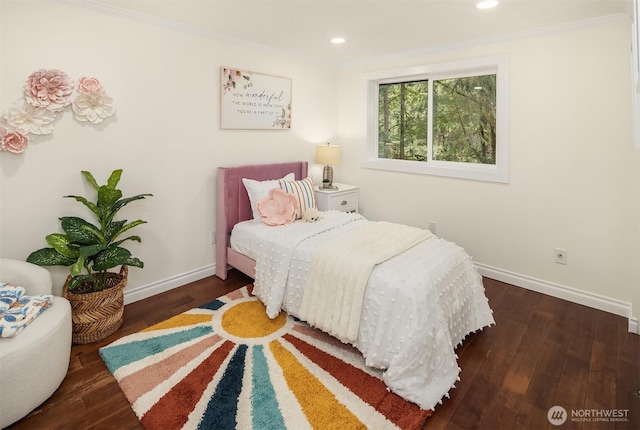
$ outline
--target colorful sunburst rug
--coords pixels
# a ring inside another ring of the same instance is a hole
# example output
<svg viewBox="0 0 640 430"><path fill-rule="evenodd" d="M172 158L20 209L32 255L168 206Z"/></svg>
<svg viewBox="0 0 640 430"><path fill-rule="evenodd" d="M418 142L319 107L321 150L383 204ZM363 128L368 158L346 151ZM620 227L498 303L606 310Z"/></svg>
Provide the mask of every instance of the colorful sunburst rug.
<svg viewBox="0 0 640 430"><path fill-rule="evenodd" d="M122 338L100 349L100 354L146 429L292 429L421 429L430 413L390 392L380 378L380 372L366 367L362 356L353 348L283 313L273 320L267 318L263 304L251 294L252 286L248 286L134 334Z"/></svg>

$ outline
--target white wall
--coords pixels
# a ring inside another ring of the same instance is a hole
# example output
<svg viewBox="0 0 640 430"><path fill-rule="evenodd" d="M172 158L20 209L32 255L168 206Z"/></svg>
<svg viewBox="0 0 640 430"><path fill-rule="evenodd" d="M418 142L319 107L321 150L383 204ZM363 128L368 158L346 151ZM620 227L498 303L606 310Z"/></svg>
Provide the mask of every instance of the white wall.
<svg viewBox="0 0 640 430"><path fill-rule="evenodd" d="M368 218L393 220L427 228L428 221L436 222L438 234L463 246L490 273L524 285L574 293L597 301L601 297L618 311L632 304L635 319L640 307L640 254L638 236L640 213L640 152L633 147L631 118L630 23L620 22L446 51L428 53L345 67L340 74L338 135L344 148L344 160L335 180L362 185L360 209ZM510 103L509 184L501 184L379 171L357 167L365 140L366 111L365 74L374 71L497 54L508 54L510 69ZM555 247L568 249L568 265L554 263Z"/></svg>
<svg viewBox="0 0 640 430"><path fill-rule="evenodd" d="M58 68L75 80L82 76L92 76L101 80L115 104L117 114L98 126L81 125L66 111L51 136L40 139L20 155L0 152L0 256L10 258L25 259L31 251L46 246L44 235L59 231L58 217L71 214L90 215L83 205L61 197L70 194L90 195L79 170L90 170L102 184L114 168L125 169L120 185L125 195L152 192L153 198L132 203L123 210L123 217L131 220L141 218L149 223L130 231L142 237L142 244L131 242L129 249L146 264L144 269L131 268L128 290L165 283L167 279L212 268L215 260L209 234L214 230L215 173L218 166L305 159L312 161L315 145L332 138L336 127L335 69L262 50L123 16L50 1L1 1L0 111L4 111L21 97L25 81L32 72L42 68ZM222 65L293 78L293 123L291 130L259 131L228 131L219 129L219 75ZM62 284L68 268L53 269L58 285Z"/></svg>

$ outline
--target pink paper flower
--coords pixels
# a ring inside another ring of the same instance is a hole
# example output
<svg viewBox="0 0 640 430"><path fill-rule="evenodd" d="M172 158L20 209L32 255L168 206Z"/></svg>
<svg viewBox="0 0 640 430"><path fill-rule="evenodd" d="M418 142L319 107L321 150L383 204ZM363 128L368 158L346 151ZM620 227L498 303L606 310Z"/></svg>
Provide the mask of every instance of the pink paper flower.
<svg viewBox="0 0 640 430"><path fill-rule="evenodd" d="M294 195L290 194L279 188L275 188L269 191L269 195L267 198L263 199L258 202L258 211L262 217L265 224L272 225L282 225L291 223L295 220L298 203Z"/></svg>
<svg viewBox="0 0 640 430"><path fill-rule="evenodd" d="M69 77L64 72L54 69L46 70L42 69L31 74L27 80L25 88L25 97L28 103L36 107L41 107L46 108L54 112L58 112L62 110L71 103L71 99L73 92L73 83Z"/></svg>
<svg viewBox="0 0 640 430"><path fill-rule="evenodd" d="M4 135L1 142L0 147L1 150L17 154L24 152L29 142L28 136L17 131L12 131L14 132L9 132Z"/></svg>
<svg viewBox="0 0 640 430"><path fill-rule="evenodd" d="M81 93L90 94L100 94L104 93L104 89L102 85L98 79L94 78L86 77L79 78L78 89Z"/></svg>

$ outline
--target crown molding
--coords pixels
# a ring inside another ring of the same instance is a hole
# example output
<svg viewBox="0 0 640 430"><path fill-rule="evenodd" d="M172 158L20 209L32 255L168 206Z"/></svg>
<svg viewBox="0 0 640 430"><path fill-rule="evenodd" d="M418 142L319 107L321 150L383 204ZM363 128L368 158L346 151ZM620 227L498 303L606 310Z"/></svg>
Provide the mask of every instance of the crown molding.
<svg viewBox="0 0 640 430"><path fill-rule="evenodd" d="M167 28L180 32L207 38L214 40L265 52L270 52L274 54L318 64L335 67L335 64L329 64L310 56L305 56L282 49L222 33L203 29L199 27L185 24L175 21L146 14L93 0L53 0L54 2L80 8L88 9L110 15L117 16Z"/></svg>
<svg viewBox="0 0 640 430"><path fill-rule="evenodd" d="M256 42L222 33L212 31L166 19L153 16L93 0L51 0L57 3L82 8L164 27L174 30L256 50L271 52L275 54L308 62L331 67L346 68L359 65L368 65L383 61L419 56L448 51L535 37L569 31L573 30L622 22L632 23L632 16L624 12L552 26L548 26L462 42L443 45L424 49L398 52L397 54L372 57L361 60L333 63L321 61L314 57L298 54L291 51Z"/></svg>
<svg viewBox="0 0 640 430"><path fill-rule="evenodd" d="M368 65L379 62L425 55L485 45L501 43L522 39L536 37L570 31L578 29L599 26L615 23L626 22L631 24L632 18L628 13L620 13L555 25L542 27L494 36L438 46L419 50L405 51L396 54L376 57L350 62L343 62L337 65L341 68L345 68L360 65Z"/></svg>

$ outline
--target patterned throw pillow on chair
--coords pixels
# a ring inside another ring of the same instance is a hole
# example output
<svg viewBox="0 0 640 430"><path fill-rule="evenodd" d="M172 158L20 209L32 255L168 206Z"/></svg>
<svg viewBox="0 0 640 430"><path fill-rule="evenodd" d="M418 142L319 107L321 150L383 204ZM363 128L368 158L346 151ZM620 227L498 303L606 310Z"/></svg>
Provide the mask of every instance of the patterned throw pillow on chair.
<svg viewBox="0 0 640 430"><path fill-rule="evenodd" d="M53 304L53 295L43 295L31 296L25 295L26 290L22 287L0 282L0 338L4 338L13 337L20 333L24 328L46 309Z"/></svg>

